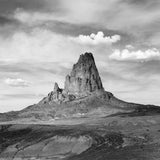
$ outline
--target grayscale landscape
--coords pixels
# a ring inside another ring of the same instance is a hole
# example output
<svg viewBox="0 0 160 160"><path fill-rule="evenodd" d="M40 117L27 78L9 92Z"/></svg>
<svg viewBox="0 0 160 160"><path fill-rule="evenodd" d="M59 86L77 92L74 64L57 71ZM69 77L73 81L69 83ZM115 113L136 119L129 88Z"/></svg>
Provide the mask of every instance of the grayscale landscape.
<svg viewBox="0 0 160 160"><path fill-rule="evenodd" d="M160 160L160 46L160 4L159 0L86 0L0 0L0 160Z"/></svg>
<svg viewBox="0 0 160 160"><path fill-rule="evenodd" d="M13 160L20 159L46 159L57 160L61 159L72 160L81 160L85 159L90 160L96 159L101 160L107 159L112 160L122 160L126 159L135 160L139 160L143 159L150 160L154 160L160 157L160 127L160 107L158 106L128 103L118 99L111 93L104 90L92 53L86 53L81 55L77 63L73 65L71 73L66 77L64 90L60 88L56 82L53 91L52 91L38 103L28 107L20 111L1 114L0 121L1 119L0 140L1 144L0 151L0 157Z"/></svg>

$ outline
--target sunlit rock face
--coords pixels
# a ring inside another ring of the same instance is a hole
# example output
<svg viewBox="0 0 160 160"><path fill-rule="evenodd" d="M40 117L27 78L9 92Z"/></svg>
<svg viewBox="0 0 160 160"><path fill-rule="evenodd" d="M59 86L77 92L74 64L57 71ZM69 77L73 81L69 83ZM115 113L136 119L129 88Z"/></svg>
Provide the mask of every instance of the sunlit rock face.
<svg viewBox="0 0 160 160"><path fill-rule="evenodd" d="M103 87L100 76L99 75L92 53L86 53L81 55L77 63L73 65L73 68L70 74L66 76L65 86L64 91L67 93L75 94L82 95L80 94L85 94L96 91L101 90L103 90Z"/></svg>
<svg viewBox="0 0 160 160"><path fill-rule="evenodd" d="M81 55L77 63L73 65L72 71L71 71L70 75L68 75L66 76L65 85L64 89L59 88L58 84L56 83L55 83L53 91L50 92L47 97L46 97L41 101L42 103L55 102L59 103L71 101L77 98L78 97L85 96L83 95L87 96L87 95L97 91L104 91L100 76L96 66L94 58L92 54L93 53L86 53Z"/></svg>

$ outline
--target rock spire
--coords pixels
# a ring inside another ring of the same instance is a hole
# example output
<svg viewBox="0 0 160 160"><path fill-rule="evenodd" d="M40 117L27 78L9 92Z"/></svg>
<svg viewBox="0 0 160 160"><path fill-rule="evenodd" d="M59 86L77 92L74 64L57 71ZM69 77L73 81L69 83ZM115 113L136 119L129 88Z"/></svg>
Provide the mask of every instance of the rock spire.
<svg viewBox="0 0 160 160"><path fill-rule="evenodd" d="M84 94L100 90L103 90L103 87L100 76L99 75L92 53L87 53L80 55L80 57L77 63L73 65L73 68L70 74L66 76L65 84L65 88L64 89L66 93L73 94Z"/></svg>

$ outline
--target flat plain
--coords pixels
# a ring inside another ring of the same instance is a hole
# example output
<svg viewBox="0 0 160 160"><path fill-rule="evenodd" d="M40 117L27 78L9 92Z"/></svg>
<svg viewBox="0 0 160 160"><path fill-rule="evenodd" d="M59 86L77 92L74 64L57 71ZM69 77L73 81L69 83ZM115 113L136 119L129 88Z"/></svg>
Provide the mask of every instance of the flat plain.
<svg viewBox="0 0 160 160"><path fill-rule="evenodd" d="M57 120L50 122L45 123L27 124L11 124L11 122L7 124L3 123L0 127L0 156L2 160L47 160L62 160L60 159L69 160L106 160L159 160L160 156L160 119L159 115L149 116L137 116L125 115L127 116L115 115L117 116L90 119L92 118L78 118L65 120Z"/></svg>

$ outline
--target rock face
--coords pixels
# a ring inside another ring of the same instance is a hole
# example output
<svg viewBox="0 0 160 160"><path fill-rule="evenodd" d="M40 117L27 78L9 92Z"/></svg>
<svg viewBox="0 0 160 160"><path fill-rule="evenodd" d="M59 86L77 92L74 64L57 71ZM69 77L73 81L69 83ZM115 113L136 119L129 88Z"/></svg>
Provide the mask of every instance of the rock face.
<svg viewBox="0 0 160 160"><path fill-rule="evenodd" d="M55 83L54 89L53 93L55 101L59 101L57 100L62 99L64 98L62 93L63 89L60 89L57 83Z"/></svg>
<svg viewBox="0 0 160 160"><path fill-rule="evenodd" d="M56 102L60 103L74 100L78 97L85 96L94 92L94 93L97 91L104 91L100 76L99 75L92 53L86 53L81 55L77 63L73 65L72 71L71 71L70 75L68 75L66 76L65 85L64 89L59 88L58 84L56 83L55 82L54 90L49 93L47 97L46 97L41 101L42 103L51 102Z"/></svg>
<svg viewBox="0 0 160 160"><path fill-rule="evenodd" d="M79 94L81 95L100 90L103 90L103 86L97 68L95 64L94 58L92 54L93 53L86 53L81 55L77 63L73 65L73 68L70 74L66 76L65 87L64 89L66 93L79 95Z"/></svg>

